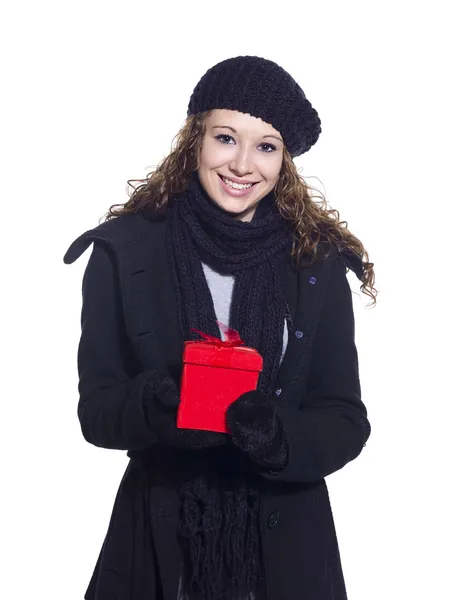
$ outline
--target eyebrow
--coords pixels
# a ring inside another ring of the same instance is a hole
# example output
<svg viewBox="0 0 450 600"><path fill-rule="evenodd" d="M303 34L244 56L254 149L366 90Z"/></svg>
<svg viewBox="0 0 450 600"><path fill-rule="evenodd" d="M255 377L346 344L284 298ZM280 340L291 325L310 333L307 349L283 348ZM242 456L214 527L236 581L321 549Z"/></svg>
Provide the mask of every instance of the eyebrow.
<svg viewBox="0 0 450 600"><path fill-rule="evenodd" d="M237 133L237 132L233 127L229 126L215 125L217 126L213 126L212 129L217 128L225 128L229 129L235 133ZM283 141L279 136L273 135L266 135L262 137L264 138L262 139L272 137L278 140L283 143Z"/></svg>

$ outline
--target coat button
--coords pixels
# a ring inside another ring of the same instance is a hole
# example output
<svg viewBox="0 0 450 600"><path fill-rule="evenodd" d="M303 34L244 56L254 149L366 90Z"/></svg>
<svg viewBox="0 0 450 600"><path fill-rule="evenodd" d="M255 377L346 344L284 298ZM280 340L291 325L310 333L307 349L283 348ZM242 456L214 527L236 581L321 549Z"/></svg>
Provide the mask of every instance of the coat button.
<svg viewBox="0 0 450 600"><path fill-rule="evenodd" d="M301 338L303 337L303 332L299 330L295 331L295 336L300 339Z"/></svg>
<svg viewBox="0 0 450 600"><path fill-rule="evenodd" d="M273 528L277 525L279 517L279 511L275 510L270 514L268 521L268 526L269 528Z"/></svg>
<svg viewBox="0 0 450 600"><path fill-rule="evenodd" d="M315 284L317 280L316 281L316 277L313 276L309 278L309 283L311 284Z"/></svg>

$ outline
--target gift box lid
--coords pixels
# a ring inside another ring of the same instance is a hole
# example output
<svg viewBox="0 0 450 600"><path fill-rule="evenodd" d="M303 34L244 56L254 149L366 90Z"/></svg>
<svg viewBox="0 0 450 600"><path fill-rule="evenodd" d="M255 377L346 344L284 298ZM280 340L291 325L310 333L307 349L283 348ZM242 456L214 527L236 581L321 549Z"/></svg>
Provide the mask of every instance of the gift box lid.
<svg viewBox="0 0 450 600"><path fill-rule="evenodd" d="M188 364L196 364L200 365L235 369L257 371L261 371L263 366L263 358L255 349L245 346L235 346L229 347L217 345L213 343L200 341L187 341L184 344L183 363Z"/></svg>

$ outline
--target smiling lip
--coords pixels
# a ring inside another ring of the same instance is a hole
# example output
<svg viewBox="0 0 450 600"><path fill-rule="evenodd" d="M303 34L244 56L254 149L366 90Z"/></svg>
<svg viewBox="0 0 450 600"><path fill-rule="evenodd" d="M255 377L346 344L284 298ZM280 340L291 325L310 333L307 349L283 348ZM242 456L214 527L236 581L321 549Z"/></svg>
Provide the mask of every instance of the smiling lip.
<svg viewBox="0 0 450 600"><path fill-rule="evenodd" d="M235 178L219 174L219 175L221 178L225 178L235 183L240 184L249 184L249 183L253 184L258 183L258 182L246 180L239 180Z"/></svg>
<svg viewBox="0 0 450 600"><path fill-rule="evenodd" d="M227 185L218 174L219 178L220 184L227 195L237 198L246 196L252 193L253 189L260 183L258 182L248 188L238 189L233 188Z"/></svg>

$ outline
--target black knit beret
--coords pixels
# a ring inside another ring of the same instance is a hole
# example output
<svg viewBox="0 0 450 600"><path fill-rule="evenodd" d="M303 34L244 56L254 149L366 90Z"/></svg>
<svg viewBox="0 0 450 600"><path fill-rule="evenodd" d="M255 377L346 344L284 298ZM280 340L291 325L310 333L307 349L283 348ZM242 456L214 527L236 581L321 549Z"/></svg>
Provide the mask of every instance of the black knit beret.
<svg viewBox="0 0 450 600"><path fill-rule="evenodd" d="M195 87L189 101L187 115L214 109L231 109L257 117L270 124L281 133L285 146L292 157L298 156L308 151L316 142L321 131L321 123L318 114L306 97L304 92L291 75L273 61L255 56L239 56L224 60L207 70Z"/></svg>

